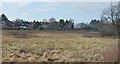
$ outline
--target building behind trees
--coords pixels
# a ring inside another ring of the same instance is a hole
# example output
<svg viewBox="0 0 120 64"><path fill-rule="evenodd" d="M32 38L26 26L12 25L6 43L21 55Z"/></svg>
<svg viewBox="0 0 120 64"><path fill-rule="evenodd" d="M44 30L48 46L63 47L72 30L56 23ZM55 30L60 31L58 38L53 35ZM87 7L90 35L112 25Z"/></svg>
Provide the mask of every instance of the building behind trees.
<svg viewBox="0 0 120 64"><path fill-rule="evenodd" d="M32 22L26 21L22 19L16 19L13 21L8 20L7 16L4 14L2 14L0 18L3 20L1 20L2 22L2 29L27 29L40 30L69 30L74 28L74 23L72 19L71 19L68 21L67 19L65 23L64 19L61 19L58 21L57 22L55 18L50 18L49 21L45 20L42 22L43 21L39 21L33 20Z"/></svg>

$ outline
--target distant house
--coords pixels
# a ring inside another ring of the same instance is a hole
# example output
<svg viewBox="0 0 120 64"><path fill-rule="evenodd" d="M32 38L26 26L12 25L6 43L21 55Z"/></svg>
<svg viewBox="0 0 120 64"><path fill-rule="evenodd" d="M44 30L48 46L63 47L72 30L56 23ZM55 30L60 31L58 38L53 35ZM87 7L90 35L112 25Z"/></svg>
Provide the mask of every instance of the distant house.
<svg viewBox="0 0 120 64"><path fill-rule="evenodd" d="M86 25L88 24L82 23L77 23L75 26L76 29L83 29L88 26Z"/></svg>
<svg viewBox="0 0 120 64"><path fill-rule="evenodd" d="M32 28L25 25L22 25L18 27L21 29L30 29Z"/></svg>
<svg viewBox="0 0 120 64"><path fill-rule="evenodd" d="M33 25L33 23L26 21L20 20L22 19L18 19L15 21L14 22L13 26L14 24L13 29L32 29L33 27L32 23Z"/></svg>
<svg viewBox="0 0 120 64"><path fill-rule="evenodd" d="M43 22L42 21L41 26L43 29L47 29L49 23L47 22Z"/></svg>

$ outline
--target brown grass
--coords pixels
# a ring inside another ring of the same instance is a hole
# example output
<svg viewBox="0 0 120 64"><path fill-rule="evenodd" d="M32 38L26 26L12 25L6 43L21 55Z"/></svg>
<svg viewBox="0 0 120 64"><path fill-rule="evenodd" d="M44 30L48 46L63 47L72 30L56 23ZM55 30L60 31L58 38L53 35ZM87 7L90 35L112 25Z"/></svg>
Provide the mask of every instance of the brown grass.
<svg viewBox="0 0 120 64"><path fill-rule="evenodd" d="M117 43L118 43L117 39L108 38L99 36L99 33L95 33L84 31L74 31L70 32L58 31L46 31L32 30L34 31L28 30L3 30L2 36L2 40L3 46L2 44L3 52L3 60L10 59L9 55L12 53L16 52L16 53L20 54L19 51L22 50L23 50L30 53L34 55L39 54L41 53L40 49L41 50L43 51L43 55L47 56L47 58L43 59L42 56L38 57L37 61L39 62L44 61L49 61L49 59L57 59L55 58L59 59L54 61L59 62L64 62L62 61L69 62L95 62L114 61L112 62L117 61ZM57 50L60 52L56 54L53 54L51 53L55 50Z"/></svg>

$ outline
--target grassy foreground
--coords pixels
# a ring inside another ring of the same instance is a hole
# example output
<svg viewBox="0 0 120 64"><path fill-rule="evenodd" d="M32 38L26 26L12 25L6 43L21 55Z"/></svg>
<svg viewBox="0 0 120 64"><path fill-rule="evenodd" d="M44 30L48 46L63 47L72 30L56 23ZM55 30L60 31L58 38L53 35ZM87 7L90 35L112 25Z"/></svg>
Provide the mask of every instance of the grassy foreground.
<svg viewBox="0 0 120 64"><path fill-rule="evenodd" d="M118 42L118 41L119 40L108 37L103 37L99 36L99 33L83 31L68 32L62 31L42 31L32 30L34 31L26 30L3 30L2 33L2 57L3 61L7 62L11 61L24 62L60 62L103 62L110 61L112 62L117 61L118 57L117 51L118 47L117 48Z"/></svg>

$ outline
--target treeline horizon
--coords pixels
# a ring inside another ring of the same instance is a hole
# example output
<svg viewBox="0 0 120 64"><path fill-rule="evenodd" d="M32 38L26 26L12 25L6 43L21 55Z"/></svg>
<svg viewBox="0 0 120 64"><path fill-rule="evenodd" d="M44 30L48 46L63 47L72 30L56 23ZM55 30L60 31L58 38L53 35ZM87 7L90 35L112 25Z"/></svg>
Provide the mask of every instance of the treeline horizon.
<svg viewBox="0 0 120 64"><path fill-rule="evenodd" d="M50 18L49 21L45 19L43 21L39 21L33 20L33 22L27 21L22 20L24 19L15 19L14 21L10 21L5 14L3 14L1 15L2 23L2 28L5 29L17 29L21 28L28 29L41 29L39 30L48 29L54 29L52 30L56 29L54 30L58 29L62 30L67 29L73 29L74 25L74 20L72 19L67 20L61 19L58 21L57 22L55 18Z"/></svg>
<svg viewBox="0 0 120 64"><path fill-rule="evenodd" d="M41 21L39 21L33 20L32 22L28 21L24 21L23 19L16 19L12 21L9 20L5 14L3 14L1 15L2 23L2 28L5 29L34 29L45 30L43 29L50 30L67 30L78 29L76 28L81 29L79 28L84 29L88 29L86 30L93 29L98 29L94 27L97 27L95 26L90 26L92 25L96 25L100 24L100 20L93 19L95 20L92 19L90 23L88 24L82 23L84 22L78 23L75 25L74 20L72 19L67 20L63 19L61 19L58 21L57 22L55 18L50 18L49 20L45 19Z"/></svg>

